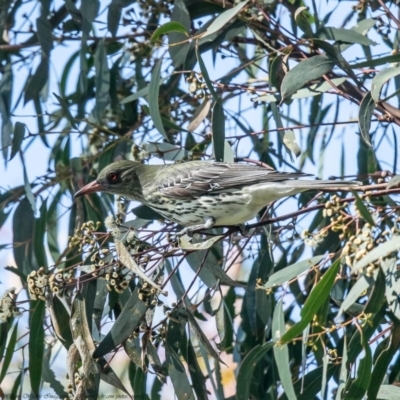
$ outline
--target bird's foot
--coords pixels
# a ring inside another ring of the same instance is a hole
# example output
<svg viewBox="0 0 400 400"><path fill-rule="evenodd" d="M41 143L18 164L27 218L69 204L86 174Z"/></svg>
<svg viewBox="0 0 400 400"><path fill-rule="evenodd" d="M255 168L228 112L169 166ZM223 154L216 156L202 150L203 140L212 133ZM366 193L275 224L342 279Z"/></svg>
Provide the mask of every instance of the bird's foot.
<svg viewBox="0 0 400 400"><path fill-rule="evenodd" d="M201 230L208 229L212 228L215 224L215 219L211 217L205 219L205 223L203 224L194 225L187 227L183 229L177 233L177 236L182 236L186 234L190 237L192 237L194 233Z"/></svg>

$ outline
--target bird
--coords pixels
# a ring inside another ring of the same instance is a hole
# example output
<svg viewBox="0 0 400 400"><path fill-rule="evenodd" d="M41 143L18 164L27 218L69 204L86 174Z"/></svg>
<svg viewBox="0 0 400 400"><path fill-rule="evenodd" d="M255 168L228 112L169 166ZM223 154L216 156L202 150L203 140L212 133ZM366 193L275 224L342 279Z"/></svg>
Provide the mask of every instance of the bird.
<svg viewBox="0 0 400 400"><path fill-rule="evenodd" d="M352 190L362 183L353 181L315 180L305 180L299 179L310 175L302 173L280 172L252 164L218 162L197 160L180 163L159 165L150 165L128 160L114 162L102 169L95 180L83 187L75 194L74 198L96 192L105 192L122 196L128 199L138 201L156 211L167 219L177 223L185 228L179 234L191 234L197 231L218 226L227 226L242 225L256 216L262 208L274 201L309 190Z"/></svg>

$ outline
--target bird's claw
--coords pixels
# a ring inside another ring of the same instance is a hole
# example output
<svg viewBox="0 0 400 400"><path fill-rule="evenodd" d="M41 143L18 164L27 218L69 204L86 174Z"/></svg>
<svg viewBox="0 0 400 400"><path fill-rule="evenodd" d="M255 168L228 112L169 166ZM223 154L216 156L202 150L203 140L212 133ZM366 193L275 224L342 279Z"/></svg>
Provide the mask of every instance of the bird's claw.
<svg viewBox="0 0 400 400"><path fill-rule="evenodd" d="M191 228L190 230L191 227L187 227L177 232L176 235L178 237L184 236L185 234L189 236L190 237L192 237L194 232Z"/></svg>
<svg viewBox="0 0 400 400"><path fill-rule="evenodd" d="M189 226L183 229L177 233L177 236L182 236L186 234L190 237L192 237L194 233L195 233L201 230L209 229L213 227L215 223L215 219L211 217L205 219L205 223L203 224Z"/></svg>

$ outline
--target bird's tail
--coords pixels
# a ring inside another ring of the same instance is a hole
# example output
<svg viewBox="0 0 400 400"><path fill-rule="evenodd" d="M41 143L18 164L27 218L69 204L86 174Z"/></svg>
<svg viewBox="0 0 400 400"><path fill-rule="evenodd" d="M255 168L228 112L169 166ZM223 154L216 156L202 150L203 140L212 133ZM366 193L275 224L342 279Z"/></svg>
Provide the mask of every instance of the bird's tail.
<svg viewBox="0 0 400 400"><path fill-rule="evenodd" d="M303 190L311 190L334 191L348 191L357 190L357 188L363 184L358 181L322 180L293 180L286 182L293 188L297 188Z"/></svg>

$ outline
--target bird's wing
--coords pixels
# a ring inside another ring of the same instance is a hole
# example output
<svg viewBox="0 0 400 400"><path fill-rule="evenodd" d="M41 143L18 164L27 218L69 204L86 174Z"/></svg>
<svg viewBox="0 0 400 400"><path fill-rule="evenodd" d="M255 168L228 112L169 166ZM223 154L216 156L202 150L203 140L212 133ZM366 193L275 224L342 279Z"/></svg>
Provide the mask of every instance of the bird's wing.
<svg viewBox="0 0 400 400"><path fill-rule="evenodd" d="M308 175L301 173L286 173L268 170L268 169L253 165L230 163L219 163L199 161L200 162L190 162L168 166L160 171L152 185L156 187L159 193L172 198L195 198L202 195L221 192L250 185L268 182L278 182L285 181L289 179L295 179Z"/></svg>

